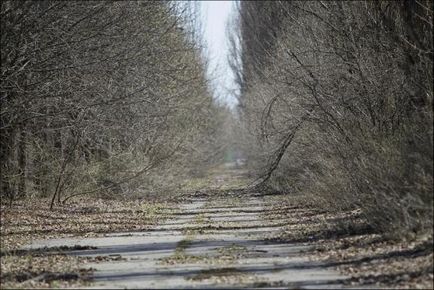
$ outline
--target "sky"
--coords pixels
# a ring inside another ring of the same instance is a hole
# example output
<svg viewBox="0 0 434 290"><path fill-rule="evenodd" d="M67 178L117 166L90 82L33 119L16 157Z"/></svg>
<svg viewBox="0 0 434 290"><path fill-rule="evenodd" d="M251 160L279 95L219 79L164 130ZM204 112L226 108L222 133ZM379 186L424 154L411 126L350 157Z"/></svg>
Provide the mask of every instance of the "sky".
<svg viewBox="0 0 434 290"><path fill-rule="evenodd" d="M214 89L214 97L226 103L229 107L233 108L237 105L237 101L232 91L236 88L232 72L227 62L227 58L229 51L226 26L229 18L232 17L235 12L235 8L236 2L232 1L199 1L203 34L203 38L205 42L209 65L207 73Z"/></svg>

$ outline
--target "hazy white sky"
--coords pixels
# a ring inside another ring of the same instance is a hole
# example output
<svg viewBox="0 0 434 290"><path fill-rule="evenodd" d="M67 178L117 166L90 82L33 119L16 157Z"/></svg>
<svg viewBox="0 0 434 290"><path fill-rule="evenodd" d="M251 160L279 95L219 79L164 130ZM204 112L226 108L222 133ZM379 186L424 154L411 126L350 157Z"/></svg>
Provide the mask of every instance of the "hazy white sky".
<svg viewBox="0 0 434 290"><path fill-rule="evenodd" d="M212 83L215 90L215 97L227 103L230 107L234 107L238 102L231 91L235 88L233 79L233 75L227 63L228 48L227 31L226 26L229 18L235 11L236 2L232 1L199 1L202 24L204 35L204 39L208 49L209 62L208 75L213 79Z"/></svg>

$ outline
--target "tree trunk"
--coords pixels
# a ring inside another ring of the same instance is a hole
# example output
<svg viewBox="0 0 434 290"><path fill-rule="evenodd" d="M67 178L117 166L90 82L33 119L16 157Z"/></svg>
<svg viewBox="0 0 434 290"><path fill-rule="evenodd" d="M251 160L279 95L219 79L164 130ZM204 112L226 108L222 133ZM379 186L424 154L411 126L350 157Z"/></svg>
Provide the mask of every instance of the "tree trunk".
<svg viewBox="0 0 434 290"><path fill-rule="evenodd" d="M18 168L19 172L18 191L18 196L21 197L25 197L26 195L26 188L27 166L26 145L26 129L24 125L21 125L20 128L18 144Z"/></svg>
<svg viewBox="0 0 434 290"><path fill-rule="evenodd" d="M11 206L15 194L14 190L15 190L9 175L11 174L14 155L13 148L15 130L12 128L0 130L0 162L1 166L0 171L0 188L1 192L0 197L1 199L6 198L10 198L10 204ZM3 125L3 122L0 123Z"/></svg>

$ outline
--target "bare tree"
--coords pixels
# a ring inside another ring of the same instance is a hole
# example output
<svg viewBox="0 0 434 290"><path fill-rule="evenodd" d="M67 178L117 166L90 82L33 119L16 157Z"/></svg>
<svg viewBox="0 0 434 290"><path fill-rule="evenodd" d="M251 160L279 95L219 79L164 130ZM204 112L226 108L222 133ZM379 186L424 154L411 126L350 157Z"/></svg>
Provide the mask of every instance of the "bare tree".
<svg viewBox="0 0 434 290"><path fill-rule="evenodd" d="M192 152L202 152L210 149L197 147L208 132L216 123L210 121L213 112L220 109L213 103L204 74L204 63L200 55L200 48L195 40L197 27L194 23L195 9L178 9L176 3L130 1L126 2L110 1L69 2L49 1L3 1L1 5L1 116L0 121L2 174L1 179L2 196L8 196L12 199L31 194L51 195L51 209L55 203L83 193L98 192L107 195L132 192L138 187L152 187L152 170L174 170L171 165L177 160L178 171L189 166L188 159ZM189 18L193 23L185 23Z"/></svg>
<svg viewBox="0 0 434 290"><path fill-rule="evenodd" d="M241 68L234 67L241 76L241 113L246 134L243 140L252 171L257 173L258 179L275 189L303 193L314 192L321 203L337 209L358 206L375 227L390 231L396 229L414 230L430 227L432 210L432 108L432 1L359 2L287 1L269 2L241 2L239 9L240 30L233 34L240 38L241 50L233 40L233 59L241 58Z"/></svg>

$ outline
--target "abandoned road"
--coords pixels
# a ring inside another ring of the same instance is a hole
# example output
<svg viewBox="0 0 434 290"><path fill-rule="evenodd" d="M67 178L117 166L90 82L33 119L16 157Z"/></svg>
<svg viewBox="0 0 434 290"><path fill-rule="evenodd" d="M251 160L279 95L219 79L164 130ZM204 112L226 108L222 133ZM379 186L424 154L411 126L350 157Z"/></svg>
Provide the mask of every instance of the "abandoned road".
<svg viewBox="0 0 434 290"><path fill-rule="evenodd" d="M305 244L290 244L267 238L280 230L286 224L283 220L263 219L272 212L272 203L267 201L267 197L241 196L229 192L225 195L189 198L176 209L164 213L165 222L146 232L131 232L107 234L97 238L69 238L35 241L28 248L64 246L91 246L91 249L68 251L69 255L101 257L99 262L86 265L94 269L89 288L185 288L256 287L313 288L334 288L343 287L341 283L346 277L318 262L310 261L303 256L303 251L307 250L309 246Z"/></svg>

